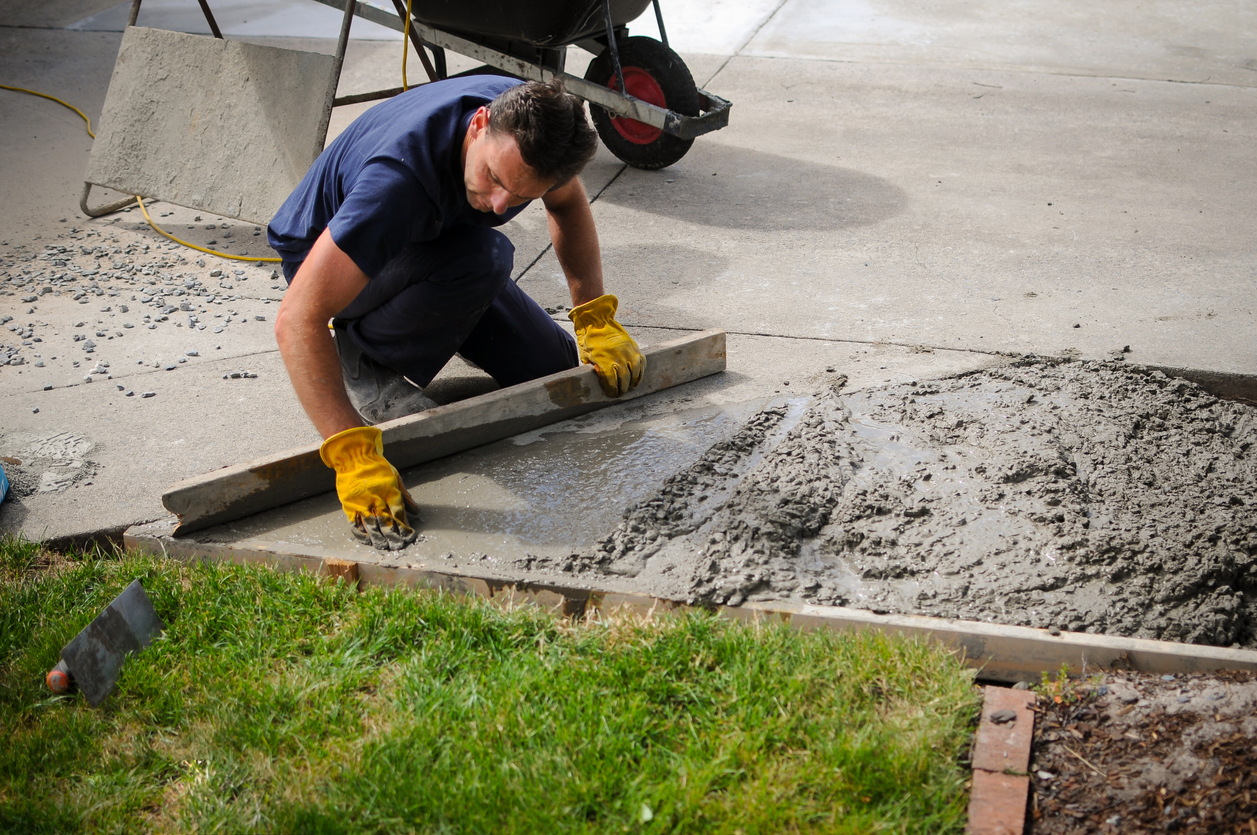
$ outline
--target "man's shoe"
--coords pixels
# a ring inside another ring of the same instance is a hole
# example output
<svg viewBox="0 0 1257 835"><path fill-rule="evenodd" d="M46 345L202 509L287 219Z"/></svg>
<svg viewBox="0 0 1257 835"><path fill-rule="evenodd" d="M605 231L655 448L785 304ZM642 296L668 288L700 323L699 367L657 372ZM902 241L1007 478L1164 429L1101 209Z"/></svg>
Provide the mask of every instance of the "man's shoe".
<svg viewBox="0 0 1257 835"><path fill-rule="evenodd" d="M437 406L436 402L424 394L422 389L397 372L376 362L364 354L343 328L336 326L333 330L346 390L351 402L364 419L375 424L412 414Z"/></svg>

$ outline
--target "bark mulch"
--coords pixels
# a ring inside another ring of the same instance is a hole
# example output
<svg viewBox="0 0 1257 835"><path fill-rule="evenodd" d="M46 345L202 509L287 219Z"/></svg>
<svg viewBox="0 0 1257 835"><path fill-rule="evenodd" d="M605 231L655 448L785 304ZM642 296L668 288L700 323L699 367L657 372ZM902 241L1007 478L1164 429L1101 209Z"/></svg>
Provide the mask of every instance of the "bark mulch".
<svg viewBox="0 0 1257 835"><path fill-rule="evenodd" d="M1030 772L1031 796L1025 832L1035 835L1171 833L1257 835L1257 675L1227 672L1170 676L1116 671L1079 683L1050 686L1047 698L1039 700Z"/></svg>

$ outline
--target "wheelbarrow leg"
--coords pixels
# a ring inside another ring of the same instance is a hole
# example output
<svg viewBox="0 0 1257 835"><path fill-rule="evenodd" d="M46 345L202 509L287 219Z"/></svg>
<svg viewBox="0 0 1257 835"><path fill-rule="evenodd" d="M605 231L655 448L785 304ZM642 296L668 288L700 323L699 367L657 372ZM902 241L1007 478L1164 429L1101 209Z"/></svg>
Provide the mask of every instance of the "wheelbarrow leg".
<svg viewBox="0 0 1257 835"><path fill-rule="evenodd" d="M219 27L206 0L197 0L200 6L214 37L218 39L224 39ZM127 26L135 26L137 21L141 3L141 0L133 0Z"/></svg>
<svg viewBox="0 0 1257 835"><path fill-rule="evenodd" d="M440 77L431 62L424 47L423 43L414 27L410 27L409 32L412 43L421 60L430 82L438 81ZM405 28L407 16L406 4L400 0L392 0Z"/></svg>
<svg viewBox="0 0 1257 835"><path fill-rule="evenodd" d="M666 46L669 46L660 5L660 0L652 0L653 7L655 12L661 42Z"/></svg>
<svg viewBox="0 0 1257 835"><path fill-rule="evenodd" d="M617 41L611 10L610 0L603 0L607 39L612 61L613 73L609 87L625 90L623 79L622 69Z"/></svg>
<svg viewBox="0 0 1257 835"><path fill-rule="evenodd" d="M198 0L200 6L205 16L212 33L215 38L220 39L224 39L220 29L208 5L207 0Z"/></svg>

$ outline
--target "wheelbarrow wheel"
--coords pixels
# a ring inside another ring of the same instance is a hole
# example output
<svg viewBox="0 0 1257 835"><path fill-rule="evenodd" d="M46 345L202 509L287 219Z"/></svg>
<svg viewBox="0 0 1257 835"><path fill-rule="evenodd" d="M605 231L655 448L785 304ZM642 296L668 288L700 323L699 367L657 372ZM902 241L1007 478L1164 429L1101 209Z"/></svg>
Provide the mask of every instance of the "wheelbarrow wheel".
<svg viewBox="0 0 1257 835"><path fill-rule="evenodd" d="M688 116L700 116L699 94L690 72L680 57L663 43L647 37L631 37L618 42L625 92L643 101ZM681 139L643 122L615 115L591 102L590 109L596 130L606 147L622 161L640 169L655 170L669 166L682 158L693 144L693 139ZM619 91L620 84L612 78L614 73L611 52L607 48L589 64L585 80Z"/></svg>

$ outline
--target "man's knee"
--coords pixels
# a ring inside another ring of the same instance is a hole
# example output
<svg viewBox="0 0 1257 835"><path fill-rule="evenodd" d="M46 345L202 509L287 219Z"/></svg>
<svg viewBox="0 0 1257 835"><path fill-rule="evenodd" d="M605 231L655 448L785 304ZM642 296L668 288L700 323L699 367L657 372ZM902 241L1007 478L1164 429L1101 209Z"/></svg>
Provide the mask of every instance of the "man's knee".
<svg viewBox="0 0 1257 835"><path fill-rule="evenodd" d="M505 235L493 229L484 227L471 227L448 235L440 241L440 245L449 248L451 256L446 268L435 272L428 280L440 282L483 282L492 288L491 295L496 296L510 279L514 263L514 246Z"/></svg>
<svg viewBox="0 0 1257 835"><path fill-rule="evenodd" d="M514 263L514 247L511 241L503 234L494 230L486 230L493 234L484 237L484 242L480 248L484 262L486 272L502 278L503 284L510 279Z"/></svg>

